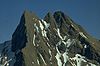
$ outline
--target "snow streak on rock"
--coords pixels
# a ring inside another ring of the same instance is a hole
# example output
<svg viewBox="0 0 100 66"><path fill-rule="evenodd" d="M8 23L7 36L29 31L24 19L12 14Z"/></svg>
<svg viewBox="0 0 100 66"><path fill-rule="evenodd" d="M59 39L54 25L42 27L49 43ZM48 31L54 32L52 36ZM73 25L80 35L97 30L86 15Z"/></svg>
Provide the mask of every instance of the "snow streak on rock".
<svg viewBox="0 0 100 66"><path fill-rule="evenodd" d="M62 62L60 58L61 58L61 54L57 53L55 57L56 57L58 66L62 66Z"/></svg>
<svg viewBox="0 0 100 66"><path fill-rule="evenodd" d="M49 24L46 23L46 21L43 20L39 21L40 27L41 28L41 32L43 37L47 38L47 40L49 40L47 36L47 32L46 29L48 29L49 26ZM43 25L43 24L45 24ZM45 26L44 26L45 25Z"/></svg>
<svg viewBox="0 0 100 66"><path fill-rule="evenodd" d="M52 57L51 50L49 48L50 59L51 61Z"/></svg>
<svg viewBox="0 0 100 66"><path fill-rule="evenodd" d="M35 35L34 33L33 41L34 47L35 45Z"/></svg>
<svg viewBox="0 0 100 66"><path fill-rule="evenodd" d="M92 66L96 66L96 65L92 63L88 63Z"/></svg>
<svg viewBox="0 0 100 66"><path fill-rule="evenodd" d="M34 62L31 63L34 64Z"/></svg>
<svg viewBox="0 0 100 66"><path fill-rule="evenodd" d="M39 33L39 29L37 25L36 24L35 22L34 26L37 32Z"/></svg>
<svg viewBox="0 0 100 66"><path fill-rule="evenodd" d="M71 60L73 60L77 62L77 65L75 66L81 66L82 61L83 62L87 62L87 61L83 59L86 58L80 55L81 54L76 54L74 58L71 58Z"/></svg>
<svg viewBox="0 0 100 66"><path fill-rule="evenodd" d="M79 32L79 33L82 37L87 38L83 33L84 32Z"/></svg>
<svg viewBox="0 0 100 66"><path fill-rule="evenodd" d="M44 28L44 27L42 23L40 22L42 21L39 21L40 27L43 32Z"/></svg>
<svg viewBox="0 0 100 66"><path fill-rule="evenodd" d="M49 29L47 28L51 25L42 19L41 21L44 23L45 27L45 29Z"/></svg>
<svg viewBox="0 0 100 66"><path fill-rule="evenodd" d="M67 66L65 65L69 58L67 54L69 53L65 52L63 54L64 62L63 66Z"/></svg>
<svg viewBox="0 0 100 66"><path fill-rule="evenodd" d="M60 37L61 40L63 40L63 37L61 36L59 28L57 28L57 32L59 37Z"/></svg>
<svg viewBox="0 0 100 66"><path fill-rule="evenodd" d="M47 65L42 55L39 53L39 54L45 65Z"/></svg>
<svg viewBox="0 0 100 66"><path fill-rule="evenodd" d="M37 60L38 65L40 65L40 63L38 59Z"/></svg>

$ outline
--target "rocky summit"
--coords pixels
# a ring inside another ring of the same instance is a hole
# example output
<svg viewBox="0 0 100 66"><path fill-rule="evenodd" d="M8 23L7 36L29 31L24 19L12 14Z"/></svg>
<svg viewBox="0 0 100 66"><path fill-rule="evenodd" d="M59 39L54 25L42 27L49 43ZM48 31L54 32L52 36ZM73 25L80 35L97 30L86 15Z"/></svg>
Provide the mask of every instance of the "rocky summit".
<svg viewBox="0 0 100 66"><path fill-rule="evenodd" d="M68 16L63 13L64 12L58 11L53 14L49 12L47 14L43 19L38 18L35 14L29 11L24 11L24 13L22 14L20 22L12 36L12 38L10 41L6 41L5 43L0 44L0 66L100 66L100 41L94 38L87 33L81 26L77 24Z"/></svg>

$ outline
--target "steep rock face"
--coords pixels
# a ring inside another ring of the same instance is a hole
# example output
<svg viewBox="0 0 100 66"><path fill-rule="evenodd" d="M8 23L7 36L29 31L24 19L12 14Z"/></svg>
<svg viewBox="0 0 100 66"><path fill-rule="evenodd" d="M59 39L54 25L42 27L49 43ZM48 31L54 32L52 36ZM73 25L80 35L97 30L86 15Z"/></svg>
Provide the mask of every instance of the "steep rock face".
<svg viewBox="0 0 100 66"><path fill-rule="evenodd" d="M15 52L16 60L16 61L14 65L15 66L23 66L23 62L24 64L23 59L23 53L21 52L22 48L24 48L26 45L27 40L26 31L25 22L25 18L24 13L21 18L21 19L20 23L15 31L12 36L12 51Z"/></svg>
<svg viewBox="0 0 100 66"><path fill-rule="evenodd" d="M100 42L97 40L96 40L86 33L82 27L75 23L70 18L60 11L55 12L53 15L50 13L47 14L44 19L40 19L34 14L30 12L26 11L25 11L21 18L21 20L17 28L12 37L12 50L15 54L16 61L14 65L15 66L84 66L88 65L93 66L91 65L97 66L95 65L99 66L100 60L100 49L99 51L100 45L99 47Z"/></svg>

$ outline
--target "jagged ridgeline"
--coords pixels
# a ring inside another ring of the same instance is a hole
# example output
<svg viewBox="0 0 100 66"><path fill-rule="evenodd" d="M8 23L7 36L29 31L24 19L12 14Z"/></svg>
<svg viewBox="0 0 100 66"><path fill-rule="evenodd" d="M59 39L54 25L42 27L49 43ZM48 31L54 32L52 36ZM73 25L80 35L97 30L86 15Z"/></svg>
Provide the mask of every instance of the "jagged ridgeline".
<svg viewBox="0 0 100 66"><path fill-rule="evenodd" d="M38 18L34 13L27 11L25 11L22 16L20 22L12 36L12 39L10 45L11 45L10 49L11 54L9 55L13 55L14 56L9 58L9 57L8 53L4 53L6 54L1 56L0 60L0 64L2 64L2 66L5 63L5 65L12 66L100 66L100 41L94 38L87 33L81 26L77 24L68 16L63 13L64 12L58 11L53 14L49 12L43 19ZM6 61L8 62L6 63L4 62L3 64L1 58L3 57L7 57Z"/></svg>

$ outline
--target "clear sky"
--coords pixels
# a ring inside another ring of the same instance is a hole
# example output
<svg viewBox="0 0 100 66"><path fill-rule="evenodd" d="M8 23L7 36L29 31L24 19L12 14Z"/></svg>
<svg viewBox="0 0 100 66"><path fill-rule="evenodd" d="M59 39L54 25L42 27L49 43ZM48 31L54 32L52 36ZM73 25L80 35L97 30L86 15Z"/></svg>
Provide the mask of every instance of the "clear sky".
<svg viewBox="0 0 100 66"><path fill-rule="evenodd" d="M12 35L20 20L21 14L22 16L23 11L27 9L34 12L35 13L41 18L43 18L46 14L48 11L55 12L55 11L60 10L64 12L65 12L65 14L69 15L74 21L84 27L86 31L94 37L98 38L99 40L100 38L100 0L0 0L0 43L5 41L11 39L11 35Z"/></svg>

